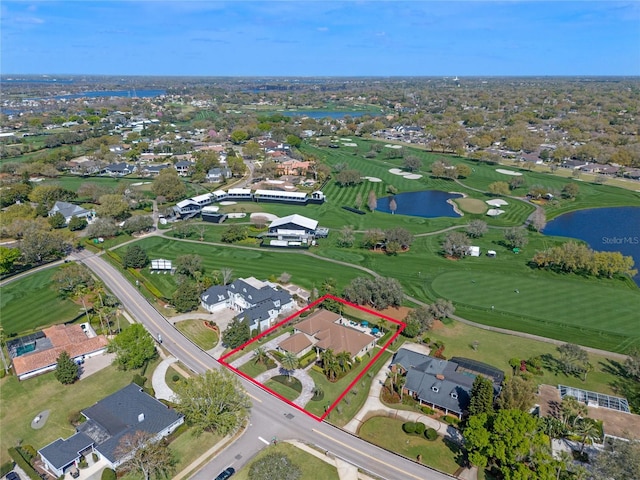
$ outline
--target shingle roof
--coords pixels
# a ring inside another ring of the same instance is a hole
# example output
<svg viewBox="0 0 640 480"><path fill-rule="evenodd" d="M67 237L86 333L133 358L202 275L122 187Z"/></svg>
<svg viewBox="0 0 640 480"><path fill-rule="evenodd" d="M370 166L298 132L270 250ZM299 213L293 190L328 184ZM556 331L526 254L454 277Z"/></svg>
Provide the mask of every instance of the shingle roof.
<svg viewBox="0 0 640 480"><path fill-rule="evenodd" d="M40 454L47 459L48 462L58 469L62 469L81 457L80 452L86 449L94 443L92 439L83 433L77 433L67 439L60 438L51 443L39 450Z"/></svg>
<svg viewBox="0 0 640 480"><path fill-rule="evenodd" d="M60 201L56 201L53 207L50 211L51 214L56 214L54 213L59 212L66 218L74 216L86 215L90 213L90 211L77 205L66 202Z"/></svg>

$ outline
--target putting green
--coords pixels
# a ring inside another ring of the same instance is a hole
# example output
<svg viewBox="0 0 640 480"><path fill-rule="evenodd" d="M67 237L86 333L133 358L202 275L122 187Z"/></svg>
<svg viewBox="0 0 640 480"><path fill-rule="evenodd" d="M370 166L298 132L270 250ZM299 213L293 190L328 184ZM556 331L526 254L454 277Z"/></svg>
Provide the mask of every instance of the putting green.
<svg viewBox="0 0 640 480"><path fill-rule="evenodd" d="M476 214L481 214L486 212L488 207L483 201L476 199L467 197L465 198L458 198L453 200L459 207L463 211L467 213Z"/></svg>

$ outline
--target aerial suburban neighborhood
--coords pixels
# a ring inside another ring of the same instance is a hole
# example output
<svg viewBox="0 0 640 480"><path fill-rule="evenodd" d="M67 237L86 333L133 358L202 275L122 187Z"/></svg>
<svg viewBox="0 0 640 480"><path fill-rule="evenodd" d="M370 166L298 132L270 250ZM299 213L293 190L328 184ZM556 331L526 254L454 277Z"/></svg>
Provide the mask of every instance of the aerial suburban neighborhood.
<svg viewBox="0 0 640 480"><path fill-rule="evenodd" d="M522 36L536 28L526 47L507 39L467 71L485 38L445 2L396 2L348 2L233 2L229 5L195 2L113 2L66 2L26 4L10 1L2 9L2 61L24 73L1 69L0 87L0 479L148 480L159 479L416 480L638 480L640 476L640 206L639 71L585 68L581 52L570 65L554 51L568 33L563 22L552 28L519 14L522 2L466 2L464 18L487 22L497 37L521 24ZM587 16L613 39L638 9L625 16L597 2L551 2L549 12L524 2L542 18L559 8L567 25ZM417 32L427 33L421 21L465 32L468 52L458 51L459 76L423 73L454 61L434 36L428 49ZM59 33L39 37L60 19L85 50ZM531 60L538 42L547 46L530 71L506 45ZM59 58L61 74L40 74L49 57ZM328 74L288 75L311 62ZM502 54L520 69L499 70ZM617 60L609 51L586 66ZM38 69L19 62L14 50L31 59ZM547 56L566 69L546 71ZM590 43L575 27L580 52ZM90 44L98 37L109 43L94 51ZM75 15L93 19L89 32ZM95 27L98 15L112 34ZM485 16L488 6L501 21Z"/></svg>

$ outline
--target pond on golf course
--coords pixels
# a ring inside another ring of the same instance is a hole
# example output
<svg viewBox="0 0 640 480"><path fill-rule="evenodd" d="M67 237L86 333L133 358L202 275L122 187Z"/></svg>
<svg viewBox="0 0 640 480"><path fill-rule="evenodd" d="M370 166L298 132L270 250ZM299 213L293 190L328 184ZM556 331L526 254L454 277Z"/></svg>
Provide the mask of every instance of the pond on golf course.
<svg viewBox="0 0 640 480"><path fill-rule="evenodd" d="M455 211L453 205L447 201L449 200L462 197L462 195L458 194L434 190L401 193L394 196L384 197L378 200L377 210L383 212L392 213L389 207L391 198L395 198L397 207L394 213L398 214L421 217L425 218L446 217L457 217L462 216Z"/></svg>
<svg viewBox="0 0 640 480"><path fill-rule="evenodd" d="M544 235L549 235L576 238L584 241L593 249L599 251L620 251L624 256L633 256L636 270L640 268L640 207L611 207L581 210L564 214L554 219L547 224L543 231ZM640 275L636 275L633 280L640 286Z"/></svg>

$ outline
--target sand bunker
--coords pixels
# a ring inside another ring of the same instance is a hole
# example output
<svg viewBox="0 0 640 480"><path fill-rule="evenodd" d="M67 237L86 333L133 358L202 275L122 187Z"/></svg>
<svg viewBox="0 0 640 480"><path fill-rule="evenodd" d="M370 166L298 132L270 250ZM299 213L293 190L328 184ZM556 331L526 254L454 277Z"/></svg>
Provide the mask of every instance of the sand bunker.
<svg viewBox="0 0 640 480"><path fill-rule="evenodd" d="M384 147L388 148L397 149L401 149L402 147L401 145L387 144L385 144Z"/></svg>
<svg viewBox="0 0 640 480"><path fill-rule="evenodd" d="M343 143L343 146L352 147L357 147L357 144L355 143Z"/></svg>
<svg viewBox="0 0 640 480"><path fill-rule="evenodd" d="M404 175L404 178L413 180L422 178L422 175L418 174L414 174L410 173Z"/></svg>
<svg viewBox="0 0 640 480"><path fill-rule="evenodd" d="M279 218L278 216L273 214L261 212L253 212L255 213L251 213L250 218L252 219L262 217L260 218L264 218L269 221L273 221Z"/></svg>
<svg viewBox="0 0 640 480"><path fill-rule="evenodd" d="M234 205L238 203L234 201L223 201L219 203L221 204L219 205Z"/></svg>
<svg viewBox="0 0 640 480"><path fill-rule="evenodd" d="M522 174L523 173L514 171L503 169L496 169L497 172L500 173L507 175L516 176L522 176Z"/></svg>
<svg viewBox="0 0 640 480"><path fill-rule="evenodd" d="M505 213L505 211L500 209L489 209L486 214L489 216L496 217L504 213Z"/></svg>
<svg viewBox="0 0 640 480"><path fill-rule="evenodd" d="M365 177L360 177L374 183L377 183L382 182L382 179L376 177L364 176Z"/></svg>
<svg viewBox="0 0 640 480"><path fill-rule="evenodd" d="M351 142L353 140L350 138L340 138L341 141Z"/></svg>
<svg viewBox="0 0 640 480"><path fill-rule="evenodd" d="M508 205L508 202L502 199L493 199L491 200L487 200L486 203L491 206L498 207Z"/></svg>
<svg viewBox="0 0 640 480"><path fill-rule="evenodd" d="M407 172L405 172L400 169L396 168L393 168L388 170L390 174L399 175L403 176L407 174Z"/></svg>

